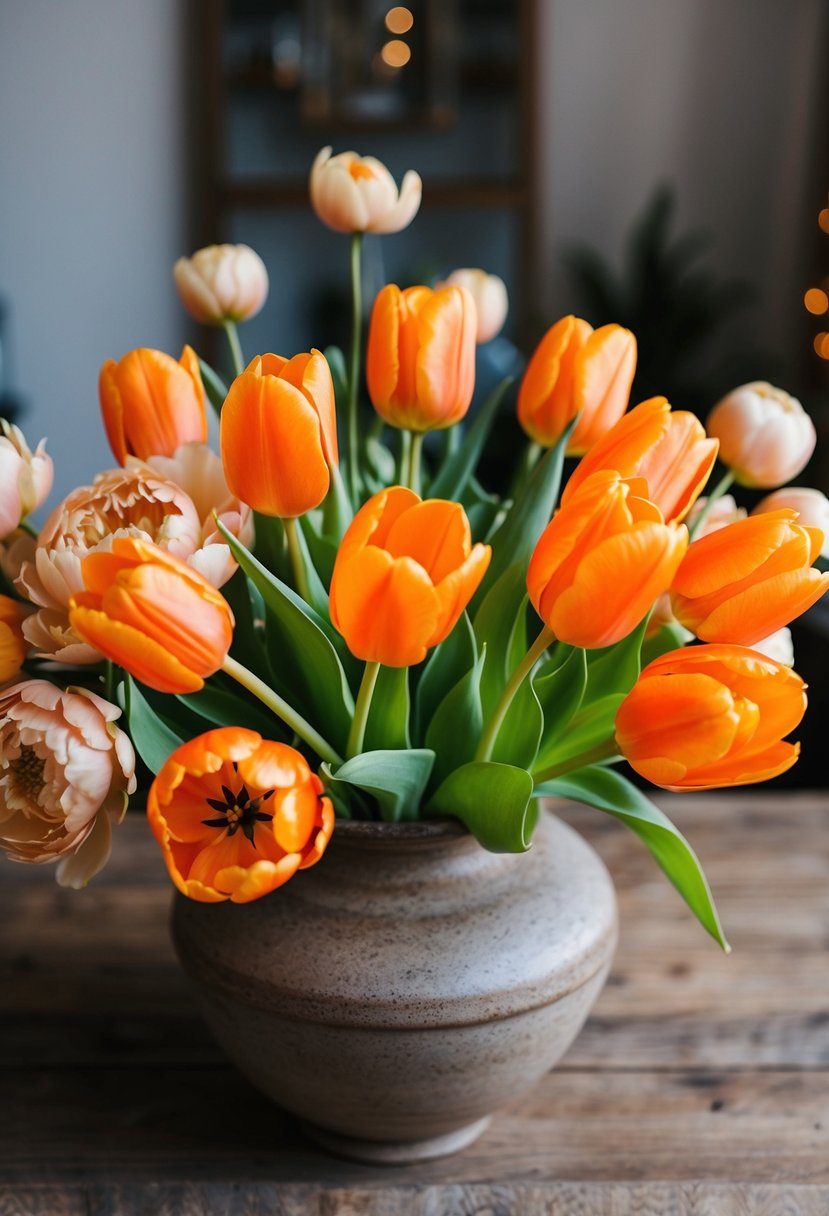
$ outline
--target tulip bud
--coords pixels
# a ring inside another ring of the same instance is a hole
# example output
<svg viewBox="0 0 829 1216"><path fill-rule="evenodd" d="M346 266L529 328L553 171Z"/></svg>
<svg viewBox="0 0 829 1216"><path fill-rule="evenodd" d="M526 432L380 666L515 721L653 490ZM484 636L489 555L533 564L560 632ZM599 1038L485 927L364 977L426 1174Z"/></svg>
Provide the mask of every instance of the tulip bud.
<svg viewBox="0 0 829 1216"><path fill-rule="evenodd" d="M636 365L637 349L633 333L617 325L607 325L595 330L584 320L567 315L550 328L531 357L520 387L518 399L518 420L531 439L544 446L554 446L574 418L579 418L568 442L567 454L580 455L590 450L619 420L627 408Z"/></svg>
<svg viewBox="0 0 829 1216"><path fill-rule="evenodd" d="M164 352L141 347L128 353L117 362L109 360L102 366L99 378L99 395L104 424L111 448L118 462L124 466L129 455L144 460L154 455L172 456L181 444L191 441L205 443L208 437L207 420L198 358L191 347L185 346L178 362Z"/></svg>
<svg viewBox="0 0 829 1216"><path fill-rule="evenodd" d="M643 480L626 481L613 471L600 471L590 476L557 512L538 541L527 571L527 586L533 607L556 638L568 644L589 649L606 647L623 639L637 626L660 595L668 589L688 543L685 526L665 523L659 509L641 496L647 488Z"/></svg>
<svg viewBox="0 0 829 1216"><path fill-rule="evenodd" d="M329 491L330 467L338 461L334 389L328 362L318 349L287 359L270 353L256 357L231 386L221 414L221 451L226 480L232 493L255 510L273 517L294 518L318 506Z"/></svg>
<svg viewBox="0 0 829 1216"><path fill-rule="evenodd" d="M460 504L443 500L422 500L409 489L397 486L376 494L359 511L346 532L336 558L330 590L331 620L357 658L399 668L422 662L428 650L446 638L477 589L490 562L490 546L472 543L468 519Z"/></svg>
<svg viewBox="0 0 829 1216"><path fill-rule="evenodd" d="M420 207L422 184L419 175L410 169L405 175L399 193L392 177L385 165L372 157L361 157L353 152L345 152L332 157L330 146L322 149L315 159L310 176L310 193L312 206L320 220L335 231L350 232L396 233L409 225Z"/></svg>
<svg viewBox="0 0 829 1216"><path fill-rule="evenodd" d="M232 640L234 620L229 606L219 592L192 568L150 542L133 536L117 536L109 552L95 551L82 560L81 569L86 591L75 594L70 601L70 624L81 638L146 685L161 692L177 694L198 691L206 678L222 667Z"/></svg>
<svg viewBox="0 0 829 1216"><path fill-rule="evenodd" d="M389 425L416 431L442 429L455 424L465 416L474 393L476 315L474 302L464 288L452 286L433 291L423 285L402 290L390 283L378 293L372 312L367 345L367 381L369 394L376 411Z"/></svg>
<svg viewBox="0 0 829 1216"><path fill-rule="evenodd" d="M674 614L679 621L704 641L752 646L805 611L823 595L829 585L829 575L810 567L820 551L824 533L797 524L795 511L783 510L752 516L719 529L692 542L670 589Z"/></svg>
<svg viewBox="0 0 829 1216"><path fill-rule="evenodd" d="M198 321L212 325L220 325L227 321L240 322L247 320L259 313L267 298L269 285L267 271L262 260L256 252L246 245L210 245L200 249L189 258L181 257L176 262L173 271L174 281L184 308Z"/></svg>
<svg viewBox="0 0 829 1216"><path fill-rule="evenodd" d="M752 511L753 515L789 509L797 512L799 525L813 529L818 529L824 534L820 555L829 559L829 500L820 490L798 486L780 489L765 497Z"/></svg>
<svg viewBox="0 0 829 1216"><path fill-rule="evenodd" d="M764 382L753 382L733 390L714 407L707 420L708 433L720 441L720 459L730 469L738 483L745 486L767 488L781 485L800 473L810 459L816 443L815 427L799 401L784 391Z"/></svg>
<svg viewBox="0 0 829 1216"><path fill-rule="evenodd" d="M474 301L476 307L477 321L476 343L480 345L489 342L502 330L508 313L508 298L506 286L501 278L480 269L457 269L451 273L445 281L435 284L438 289L448 286L456 286L466 289Z"/></svg>
<svg viewBox="0 0 829 1216"><path fill-rule="evenodd" d="M0 418L0 540L7 538L31 512L41 505L51 490L53 479L53 462L45 452L45 441L41 440L35 452L31 452L20 429Z"/></svg>
<svg viewBox="0 0 829 1216"><path fill-rule="evenodd" d="M615 470L625 478L644 478L648 483L647 498L658 506L667 521L684 519L706 483L716 459L718 441L706 438L702 424L689 412L673 411L664 396L644 401L627 413L598 441L578 464L566 486L561 500L564 504L594 471L605 469Z"/></svg>
<svg viewBox="0 0 829 1216"><path fill-rule="evenodd" d="M791 768L798 758L799 745L781 742L800 722L806 707L805 684L791 669L742 646L707 645L672 651L649 663L622 704L616 718L616 740L620 751L639 775L659 786L678 791L740 785L767 780Z"/></svg>

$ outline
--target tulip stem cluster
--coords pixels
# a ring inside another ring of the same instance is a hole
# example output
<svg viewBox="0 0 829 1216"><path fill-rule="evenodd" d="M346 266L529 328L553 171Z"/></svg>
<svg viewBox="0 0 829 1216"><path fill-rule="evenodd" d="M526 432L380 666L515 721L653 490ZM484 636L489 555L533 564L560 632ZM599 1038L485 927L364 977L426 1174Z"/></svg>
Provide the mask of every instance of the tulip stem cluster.
<svg viewBox="0 0 829 1216"><path fill-rule="evenodd" d="M352 341L348 388L347 413L347 466L349 482L349 489L353 504L359 503L358 451L359 447L358 424L358 391L360 375L360 361L362 334L362 275L361 266L362 232L353 232L351 240L350 262L351 272L352 306Z"/></svg>
<svg viewBox="0 0 829 1216"><path fill-rule="evenodd" d="M689 534L692 539L703 527L717 500L721 498L730 488L736 479L732 470L728 470L707 497L704 505L693 521L689 526Z"/></svg>
<svg viewBox="0 0 829 1216"><path fill-rule="evenodd" d="M601 762L619 758L619 747L614 737L603 743L533 774L534 786L539 786L558 777Z"/></svg>
<svg viewBox="0 0 829 1216"><path fill-rule="evenodd" d="M311 602L307 573L301 550L297 529L298 525L296 519L292 517L287 517L282 520L285 533L291 565L297 590L307 604Z"/></svg>
<svg viewBox="0 0 829 1216"><path fill-rule="evenodd" d="M356 703L354 716L347 744L347 757L351 758L361 752L363 748L365 733L373 695L381 665L378 661L368 661L365 666Z"/></svg>
<svg viewBox="0 0 829 1216"><path fill-rule="evenodd" d="M342 758L318 732L280 696L257 676L237 661L228 655L223 662L222 670L259 699L303 741L325 761L338 766L343 763Z"/></svg>
<svg viewBox="0 0 829 1216"><path fill-rule="evenodd" d="M540 633L510 678L482 735L475 756L476 761L486 761L490 760L500 730L510 706L519 689L549 646L555 641L555 636L551 630L545 626Z"/></svg>
<svg viewBox="0 0 829 1216"><path fill-rule="evenodd" d="M235 376L240 376L244 369L244 360L237 328L235 322L229 319L225 319L222 324L227 337Z"/></svg>

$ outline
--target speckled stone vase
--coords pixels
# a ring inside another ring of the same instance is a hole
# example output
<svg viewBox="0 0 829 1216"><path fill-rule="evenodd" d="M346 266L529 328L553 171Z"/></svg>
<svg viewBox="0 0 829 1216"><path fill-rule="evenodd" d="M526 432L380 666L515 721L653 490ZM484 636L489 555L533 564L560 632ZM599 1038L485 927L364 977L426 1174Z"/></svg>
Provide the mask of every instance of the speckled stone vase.
<svg viewBox="0 0 829 1216"><path fill-rule="evenodd" d="M221 1046L252 1083L301 1119L317 1140L335 1152L358 1159L396 1163L443 1155L473 1142L495 1110L519 1097L558 1061L581 1027L607 975L616 941L617 923L614 889L600 858L578 834L545 811L527 855L489 854L454 821L401 824L339 823L323 861L267 897L248 905L202 904L176 897L172 932L181 961L194 982L204 1016Z"/></svg>

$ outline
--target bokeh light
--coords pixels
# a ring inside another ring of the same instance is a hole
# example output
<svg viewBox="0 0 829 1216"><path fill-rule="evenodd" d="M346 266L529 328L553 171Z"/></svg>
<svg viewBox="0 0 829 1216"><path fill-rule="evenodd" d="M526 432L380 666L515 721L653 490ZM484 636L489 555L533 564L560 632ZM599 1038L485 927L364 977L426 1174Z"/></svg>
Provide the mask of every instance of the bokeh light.
<svg viewBox="0 0 829 1216"><path fill-rule="evenodd" d="M414 20L414 16L409 8L402 6L395 6L386 13L385 20L385 24L387 28L391 33L399 35L406 33L413 28Z"/></svg>
<svg viewBox="0 0 829 1216"><path fill-rule="evenodd" d="M804 295L804 305L808 312L814 315L821 315L829 310L829 297L825 291L820 288L812 287L807 290Z"/></svg>
<svg viewBox="0 0 829 1216"><path fill-rule="evenodd" d="M381 53L381 58L386 65L393 68L401 68L407 64L411 57L411 51L408 45L404 41L397 39L389 40L382 48Z"/></svg>

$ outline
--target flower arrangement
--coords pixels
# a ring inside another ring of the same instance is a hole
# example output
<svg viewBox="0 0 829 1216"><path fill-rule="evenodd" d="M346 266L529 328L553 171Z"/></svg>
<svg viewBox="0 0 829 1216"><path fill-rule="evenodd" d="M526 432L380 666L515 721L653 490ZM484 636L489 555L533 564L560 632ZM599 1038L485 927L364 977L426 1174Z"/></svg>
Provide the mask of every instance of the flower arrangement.
<svg viewBox="0 0 829 1216"><path fill-rule="evenodd" d="M0 441L0 844L12 861L56 863L59 883L82 887L109 857L112 829L144 775L147 816L176 888L194 900L246 902L261 897L323 858L338 817L396 822L427 816L455 816L489 850L522 852L530 847L539 798L553 794L591 805L624 821L641 838L712 937L728 948L699 861L669 818L614 766L623 759L657 787L698 790L765 780L794 765L799 745L787 741L807 704L785 626L825 593L829 576L813 564L825 556L829 503L817 490L776 488L802 471L815 445L814 427L796 400L765 383L741 386L713 408L706 431L696 418L658 397L628 408L637 359L635 336L615 324L596 329L572 315L554 324L533 353L517 391L517 416L529 442L507 498L487 492L475 471L510 386L506 381L471 416L477 344L498 334L508 310L503 282L478 270L459 270L438 286L385 286L373 302L365 347L365 386L374 417L363 408L361 254L363 233L395 233L412 221L420 205L421 179L410 171L400 190L378 160L321 151L310 174L311 204L325 225L351 235L353 339L348 366L338 348L243 359L237 326L260 310L268 293L267 271L246 246L210 247L177 262L173 277L184 305L198 321L225 329L236 374L229 385L188 346L180 357L139 348L100 369L102 418L117 465L63 499L36 534L27 519L51 491L52 460L5 423ZM747 516L726 492L733 483L776 490ZM220 457L208 447L207 400L220 416ZM719 451L726 474L703 499Z"/></svg>

